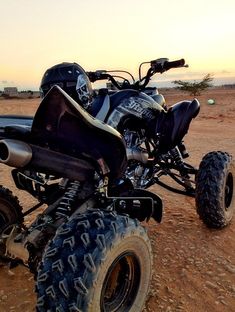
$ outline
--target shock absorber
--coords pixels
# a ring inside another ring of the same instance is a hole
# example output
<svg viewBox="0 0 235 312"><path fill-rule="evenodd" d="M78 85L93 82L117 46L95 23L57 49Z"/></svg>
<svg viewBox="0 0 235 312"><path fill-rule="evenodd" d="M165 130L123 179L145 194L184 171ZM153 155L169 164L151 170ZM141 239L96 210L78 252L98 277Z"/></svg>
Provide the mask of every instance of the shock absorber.
<svg viewBox="0 0 235 312"><path fill-rule="evenodd" d="M185 158L189 157L189 155L183 142L182 140L178 145L179 150L183 158Z"/></svg>
<svg viewBox="0 0 235 312"><path fill-rule="evenodd" d="M186 188L191 189L192 187L190 180L190 176L188 174L186 169L185 168L183 158L181 153L177 145L176 147L171 150L170 153L176 165L177 166L178 166L180 174L184 183L185 183Z"/></svg>
<svg viewBox="0 0 235 312"><path fill-rule="evenodd" d="M56 209L56 216L68 218L71 214L73 211L73 205L74 203L77 199L79 195L80 189L80 182L76 181L72 182L70 182L66 192L64 194L57 208Z"/></svg>
<svg viewBox="0 0 235 312"><path fill-rule="evenodd" d="M182 156L178 147L177 145L176 147L171 150L170 152L173 159L176 165L179 165L177 166L182 167L184 163L183 160Z"/></svg>

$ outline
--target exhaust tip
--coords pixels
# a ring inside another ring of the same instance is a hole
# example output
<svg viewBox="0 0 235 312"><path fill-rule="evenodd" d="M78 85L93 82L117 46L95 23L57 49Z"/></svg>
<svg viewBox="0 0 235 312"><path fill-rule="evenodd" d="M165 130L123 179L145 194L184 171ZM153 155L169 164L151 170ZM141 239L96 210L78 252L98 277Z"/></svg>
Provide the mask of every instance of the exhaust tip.
<svg viewBox="0 0 235 312"><path fill-rule="evenodd" d="M0 140L0 162L12 167L16 167L17 168L26 166L30 161L32 157L32 150L30 146L24 142L10 139Z"/></svg>
<svg viewBox="0 0 235 312"><path fill-rule="evenodd" d="M9 154L8 148L7 147L5 143L4 142L0 142L0 160L3 162L7 161Z"/></svg>

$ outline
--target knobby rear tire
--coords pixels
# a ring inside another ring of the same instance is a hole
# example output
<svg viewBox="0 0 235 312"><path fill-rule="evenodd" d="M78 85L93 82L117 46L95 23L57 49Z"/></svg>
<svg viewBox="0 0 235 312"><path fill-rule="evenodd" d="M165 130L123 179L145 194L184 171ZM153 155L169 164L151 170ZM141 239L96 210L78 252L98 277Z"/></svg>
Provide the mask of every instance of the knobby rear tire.
<svg viewBox="0 0 235 312"><path fill-rule="evenodd" d="M37 312L53 311L62 312L80 311L85 312L113 311L120 312L128 311L133 312L141 312L143 308L149 288L151 278L152 256L151 245L145 230L138 221L112 212L107 213L97 210L83 215L79 215L73 218L67 223L60 227L55 236L46 249L38 273L36 291L38 295Z"/></svg>

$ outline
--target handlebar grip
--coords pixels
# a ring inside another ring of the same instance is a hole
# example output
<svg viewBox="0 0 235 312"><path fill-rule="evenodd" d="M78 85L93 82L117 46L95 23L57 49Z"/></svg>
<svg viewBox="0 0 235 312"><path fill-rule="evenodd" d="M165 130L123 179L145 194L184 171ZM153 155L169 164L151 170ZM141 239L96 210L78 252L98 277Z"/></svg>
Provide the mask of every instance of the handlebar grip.
<svg viewBox="0 0 235 312"><path fill-rule="evenodd" d="M164 69L167 70L168 70L172 68L183 67L185 64L185 60L183 59L179 59L181 60L172 61L168 62L170 61L166 61L164 64Z"/></svg>

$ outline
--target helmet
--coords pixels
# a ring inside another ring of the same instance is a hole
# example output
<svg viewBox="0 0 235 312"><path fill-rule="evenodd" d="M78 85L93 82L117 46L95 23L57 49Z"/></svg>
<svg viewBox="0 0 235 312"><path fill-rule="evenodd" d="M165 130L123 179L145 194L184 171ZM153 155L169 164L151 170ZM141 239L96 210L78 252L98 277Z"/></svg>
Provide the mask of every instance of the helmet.
<svg viewBox="0 0 235 312"><path fill-rule="evenodd" d="M58 85L69 95L77 102L86 109L88 108L92 99L92 89L90 81L85 71L81 66L76 63L63 62L52 67L46 70L41 81L40 90L43 98L53 85Z"/></svg>

